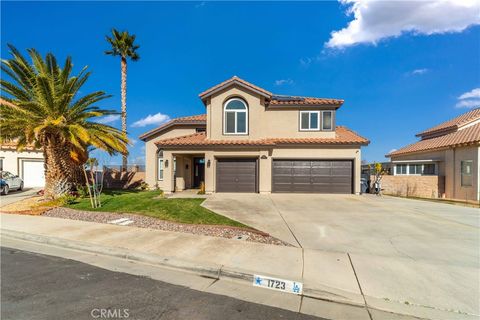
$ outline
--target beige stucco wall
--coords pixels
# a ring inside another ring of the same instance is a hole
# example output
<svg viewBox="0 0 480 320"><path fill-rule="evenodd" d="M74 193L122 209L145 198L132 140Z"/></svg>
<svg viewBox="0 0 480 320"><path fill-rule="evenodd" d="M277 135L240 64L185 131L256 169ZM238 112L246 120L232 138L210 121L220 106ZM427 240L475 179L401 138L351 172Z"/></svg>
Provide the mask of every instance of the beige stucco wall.
<svg viewBox="0 0 480 320"><path fill-rule="evenodd" d="M392 157L392 160L424 160L428 159L439 160L439 176L445 176L445 195L439 195L449 199L470 200L480 200L479 169L480 147L476 146L470 146L468 147L461 147L444 150L418 153L408 155ZM473 160L473 185L470 187L461 187L461 160Z"/></svg>
<svg viewBox="0 0 480 320"><path fill-rule="evenodd" d="M218 158L224 158L229 157L240 158L242 157L259 159L259 193L271 193L272 169L272 161L275 159L337 159L354 160L354 193L360 193L361 155L361 150L355 146L338 148L333 147L320 149L312 148L277 148L273 149L259 148L244 150L224 149L208 150L202 151L205 156L205 185L207 193L215 192L216 188L216 162ZM179 165L178 159L200 152L195 150L166 150L164 153L164 160L169 158L169 163L173 163L173 158L177 157L177 174L176 178L177 190L180 190L184 183L178 180L186 178L178 175ZM173 167L169 166L164 173L164 180L161 188L167 193L174 192L173 175ZM210 160L210 166L206 165Z"/></svg>
<svg viewBox="0 0 480 320"><path fill-rule="evenodd" d="M464 200L480 200L479 196L478 181L479 164L478 151L479 147L468 147L464 148L458 148L454 149L453 154L453 159L455 175L454 174L453 189L453 193L451 197L448 194L447 197L450 198ZM462 187L461 182L461 161L465 160L473 160L473 181L472 186Z"/></svg>
<svg viewBox="0 0 480 320"><path fill-rule="evenodd" d="M210 139L218 140L231 139L258 139L275 137L290 138L300 137L323 138L334 138L336 134L332 131L330 132L314 131L299 131L299 121L300 113L299 109L294 109L286 107L273 107L265 108L263 97L255 93L238 86L233 86L212 95L207 104L207 134ZM223 113L224 103L229 99L235 97L239 97L246 101L248 108L248 135L232 135L223 133L223 123L224 125ZM308 108L308 110L334 110L334 106L326 106L324 107Z"/></svg>
<svg viewBox="0 0 480 320"><path fill-rule="evenodd" d="M192 134L196 132L196 128L202 126L175 126L168 130L160 133L155 136L148 139L145 143L145 171L145 180L148 185L153 188L157 183L159 188L163 189L165 184L164 181L157 180L157 147L155 144L158 140L181 136Z"/></svg>
<svg viewBox="0 0 480 320"><path fill-rule="evenodd" d="M384 194L390 195L411 197L434 198L439 198L443 192L444 194L444 176L428 175L423 176L417 175L384 175L381 181L381 187ZM374 177L372 176L370 181L374 181Z"/></svg>
<svg viewBox="0 0 480 320"><path fill-rule="evenodd" d="M8 171L16 175L22 176L21 167L21 161L28 159L43 159L43 152L29 151L17 152L13 150L0 150L0 158L3 159L3 170Z"/></svg>

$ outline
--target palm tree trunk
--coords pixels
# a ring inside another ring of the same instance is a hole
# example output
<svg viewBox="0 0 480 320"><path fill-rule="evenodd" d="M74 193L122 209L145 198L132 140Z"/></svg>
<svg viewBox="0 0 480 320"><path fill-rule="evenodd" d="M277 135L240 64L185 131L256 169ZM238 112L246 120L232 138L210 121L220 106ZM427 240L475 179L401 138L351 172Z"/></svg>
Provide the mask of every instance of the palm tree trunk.
<svg viewBox="0 0 480 320"><path fill-rule="evenodd" d="M76 189L76 185L81 182L81 167L73 161L70 156L70 151L59 140L52 137L46 139L43 148L45 160L45 183L44 196L49 199L55 199Z"/></svg>
<svg viewBox="0 0 480 320"><path fill-rule="evenodd" d="M126 102L127 80L127 62L126 58L122 57L121 62L121 105L122 103L121 110L122 131L125 137L127 137L127 107ZM122 170L125 171L127 170L127 155L125 152L122 156Z"/></svg>

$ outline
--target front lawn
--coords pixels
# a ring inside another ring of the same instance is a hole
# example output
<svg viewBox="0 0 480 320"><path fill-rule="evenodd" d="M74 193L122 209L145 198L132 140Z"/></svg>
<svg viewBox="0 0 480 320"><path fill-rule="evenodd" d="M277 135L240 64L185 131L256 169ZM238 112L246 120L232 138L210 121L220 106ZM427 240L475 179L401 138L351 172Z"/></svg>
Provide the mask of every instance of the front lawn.
<svg viewBox="0 0 480 320"><path fill-rule="evenodd" d="M104 190L100 197L102 206L92 210L89 198L79 198L74 204L65 205L65 207L80 210L126 213L132 213L144 215L170 221L182 223L195 224L223 225L239 227L247 227L247 226L223 216L215 213L201 206L204 199L167 199L159 197L161 193L157 191Z"/></svg>

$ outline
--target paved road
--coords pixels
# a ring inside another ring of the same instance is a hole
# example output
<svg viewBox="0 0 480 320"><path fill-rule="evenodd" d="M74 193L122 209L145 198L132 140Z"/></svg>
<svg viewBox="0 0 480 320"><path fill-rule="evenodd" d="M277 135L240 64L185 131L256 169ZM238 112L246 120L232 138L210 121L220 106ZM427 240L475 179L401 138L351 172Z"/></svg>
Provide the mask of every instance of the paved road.
<svg viewBox="0 0 480 320"><path fill-rule="evenodd" d="M104 310L110 310L111 319L193 319L197 320L250 319L320 319L280 309L234 299L229 297L202 292L138 276L109 271L75 261L2 247L1 252L1 291L1 319L49 319L106 319L108 311L101 317Z"/></svg>
<svg viewBox="0 0 480 320"><path fill-rule="evenodd" d="M7 195L1 195L0 198L0 207L2 207L15 202L31 197L37 193L40 189L38 188L26 188L22 191L12 191Z"/></svg>

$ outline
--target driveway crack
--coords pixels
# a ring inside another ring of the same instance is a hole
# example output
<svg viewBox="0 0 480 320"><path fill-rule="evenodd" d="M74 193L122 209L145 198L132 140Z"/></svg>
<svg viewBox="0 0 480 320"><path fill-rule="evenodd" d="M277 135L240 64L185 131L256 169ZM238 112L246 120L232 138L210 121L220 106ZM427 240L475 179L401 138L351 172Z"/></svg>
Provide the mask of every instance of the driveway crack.
<svg viewBox="0 0 480 320"><path fill-rule="evenodd" d="M281 218L291 234L292 235L299 246L299 247L303 249L303 247L294 233L287 222L286 221L281 212L278 208L273 200L272 200L270 196L269 198L273 206ZM303 250L302 251L303 253Z"/></svg>
<svg viewBox="0 0 480 320"><path fill-rule="evenodd" d="M349 253L347 253L347 255L348 257L353 271L361 294L363 298L365 307L369 316L370 320L373 320L373 318L370 311L366 301L366 299L359 281L355 268L352 261L351 257Z"/></svg>

